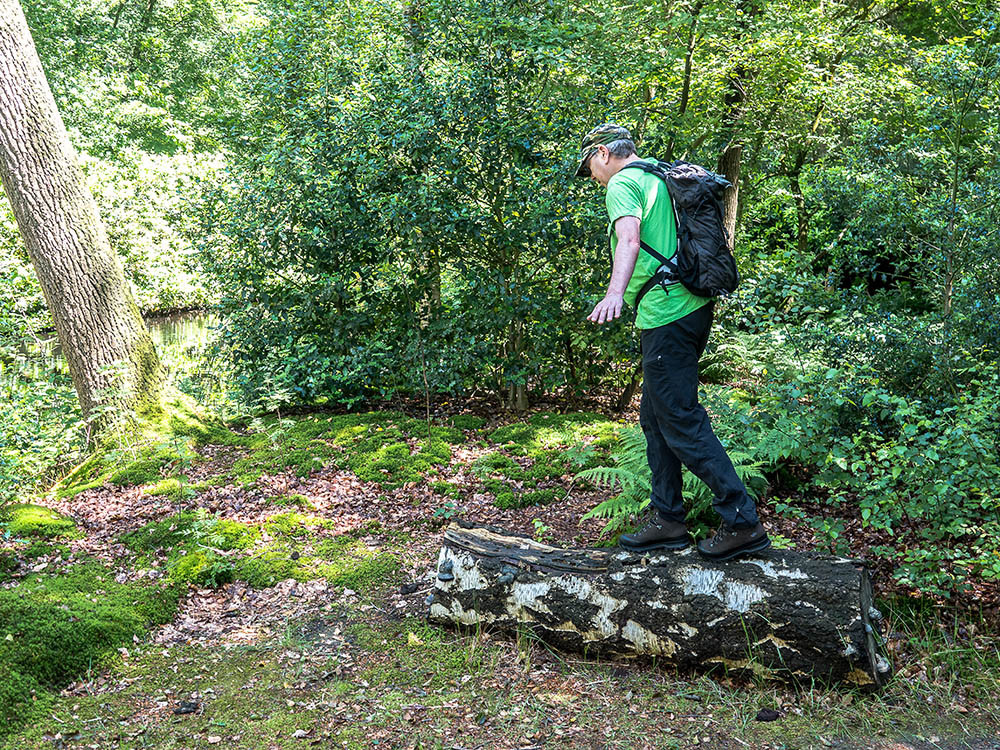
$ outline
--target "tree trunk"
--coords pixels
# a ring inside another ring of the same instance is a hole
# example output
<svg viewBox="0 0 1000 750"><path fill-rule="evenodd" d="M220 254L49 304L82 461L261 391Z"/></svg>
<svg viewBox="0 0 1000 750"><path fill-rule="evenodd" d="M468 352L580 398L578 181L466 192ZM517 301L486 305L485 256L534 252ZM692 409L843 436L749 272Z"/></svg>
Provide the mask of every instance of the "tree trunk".
<svg viewBox="0 0 1000 750"><path fill-rule="evenodd" d="M84 414L91 418L99 431L108 427L123 413L157 404L163 381L163 369L124 276L120 261L109 245L95 202L86 185L39 60L19 0L0 0L0 177L47 302Z"/></svg>
<svg viewBox="0 0 1000 750"><path fill-rule="evenodd" d="M515 375L510 372L508 364L505 368L506 392L506 399L505 408L520 413L526 411L529 406L527 384L523 382L519 383L513 378L520 378L521 374ZM515 320L512 324L512 330L509 338L506 352L508 361L515 359L520 362L524 359L524 332L523 323Z"/></svg>
<svg viewBox="0 0 1000 750"><path fill-rule="evenodd" d="M789 173L789 186L795 202L797 222L796 232L797 240L797 248L800 259L805 259L809 248L809 215L800 182L801 164L804 155L799 151L795 169Z"/></svg>
<svg viewBox="0 0 1000 750"><path fill-rule="evenodd" d="M719 158L719 171L732 185L725 190L723 198L724 208L724 223L729 239L731 247L735 247L735 234L739 212L739 188L743 145L739 142L730 142Z"/></svg>
<svg viewBox="0 0 1000 750"><path fill-rule="evenodd" d="M635 366L632 375L628 383L616 401L615 410L618 414L624 412L631 402L638 388L642 375L642 367L641 362Z"/></svg>
<svg viewBox="0 0 1000 750"><path fill-rule="evenodd" d="M429 600L429 620L444 624L481 625L508 630L526 626L557 647L595 654L656 657L659 662L686 668L716 668L808 682L813 679L879 687L890 677L891 666L877 645L875 634L882 616L872 606L870 579L863 565L853 560L782 550L770 550L754 558L725 563L706 562L694 551L637 554L611 548L562 550L501 529L461 524L447 528L438 560L436 585Z"/></svg>
<svg viewBox="0 0 1000 750"><path fill-rule="evenodd" d="M689 101L693 66L693 58L697 43L697 25L703 4L702 0L697 1L691 11L691 21L685 53L681 92L676 121L679 125L687 110ZM672 128L666 151L665 160L672 161L675 147L675 128Z"/></svg>
<svg viewBox="0 0 1000 750"><path fill-rule="evenodd" d="M726 113L723 124L723 129L728 141L718 160L718 170L732 185L724 194L724 223L730 239L731 246L735 248L735 234L741 212L740 193L741 166L743 151L743 144L741 138L741 123L747 103L747 86L753 74L740 62L727 79L727 90L725 96ZM741 1L736 4L741 12L736 28L735 41L738 49L742 48L745 36L750 33L750 25L754 18L763 11L760 3Z"/></svg>
<svg viewBox="0 0 1000 750"><path fill-rule="evenodd" d="M133 48L129 69L130 74L134 73L141 59L142 53L142 42L152 23L156 0L147 0L146 5L140 20L140 27L135 33Z"/></svg>

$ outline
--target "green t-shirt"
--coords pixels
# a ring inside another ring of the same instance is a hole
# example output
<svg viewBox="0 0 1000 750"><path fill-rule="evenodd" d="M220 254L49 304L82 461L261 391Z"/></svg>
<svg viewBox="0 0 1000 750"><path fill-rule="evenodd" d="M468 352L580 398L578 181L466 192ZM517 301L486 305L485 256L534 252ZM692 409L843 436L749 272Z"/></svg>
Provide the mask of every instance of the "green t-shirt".
<svg viewBox="0 0 1000 750"><path fill-rule="evenodd" d="M676 252L676 229L672 205L666 185L655 175L634 168L621 170L612 177L607 187L606 203L609 219L608 231L613 254L617 244L614 224L620 217L633 216L640 219L640 239L669 260ZM647 329L665 325L681 318L708 303L712 299L694 295L678 281L666 288L655 286L643 297L636 318L636 328ZM625 302L633 308L639 291L646 281L653 276L661 263L641 248L636 264L624 296Z"/></svg>

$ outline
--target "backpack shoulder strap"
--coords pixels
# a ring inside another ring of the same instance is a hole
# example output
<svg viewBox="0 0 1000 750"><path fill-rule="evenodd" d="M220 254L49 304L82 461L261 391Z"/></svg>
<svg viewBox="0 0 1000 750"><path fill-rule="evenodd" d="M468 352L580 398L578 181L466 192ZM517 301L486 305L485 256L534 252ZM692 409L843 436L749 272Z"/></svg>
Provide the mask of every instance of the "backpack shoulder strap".
<svg viewBox="0 0 1000 750"><path fill-rule="evenodd" d="M626 165L623 169L635 168L654 175L665 183L669 196L671 187L668 179L667 170L671 165L658 161L655 165L643 160L636 160ZM639 305L649 291L655 287L672 278L673 274L662 268L648 279L640 289L636 297L635 306L635 313L637 316ZM664 266L669 266L670 262L667 258L644 241L640 240L640 247Z"/></svg>

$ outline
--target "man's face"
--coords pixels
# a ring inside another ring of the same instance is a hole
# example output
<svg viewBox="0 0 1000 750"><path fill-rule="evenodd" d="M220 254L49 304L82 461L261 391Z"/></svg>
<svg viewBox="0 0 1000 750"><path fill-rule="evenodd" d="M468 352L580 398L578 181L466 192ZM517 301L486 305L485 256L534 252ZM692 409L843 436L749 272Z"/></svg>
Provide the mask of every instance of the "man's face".
<svg viewBox="0 0 1000 750"><path fill-rule="evenodd" d="M590 173L590 178L602 186L606 187L613 174L610 169L609 163L610 157L610 153L606 146L599 145L590 157L587 163Z"/></svg>

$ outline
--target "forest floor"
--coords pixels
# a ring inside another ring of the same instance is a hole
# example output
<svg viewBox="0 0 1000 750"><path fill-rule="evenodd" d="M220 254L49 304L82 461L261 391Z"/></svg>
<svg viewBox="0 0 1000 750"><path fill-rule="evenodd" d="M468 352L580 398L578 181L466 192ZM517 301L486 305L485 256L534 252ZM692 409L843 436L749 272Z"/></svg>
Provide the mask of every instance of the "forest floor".
<svg viewBox="0 0 1000 750"><path fill-rule="evenodd" d="M0 679L5 655L15 669L9 685L37 685L19 696L7 687L6 737L0 704L0 748L451 748L717 748L1000 749L1000 628L990 616L907 604L892 587L881 587L896 678L877 696L848 688L793 687L714 674L683 673L646 661L588 659L552 650L526 633L456 632L427 624L425 617L443 525L455 518L501 526L562 546L600 545L603 521L578 519L609 492L572 480L576 471L605 457L616 426L601 415L536 414L524 422L502 424L472 417L441 420L429 436L423 422L395 412L351 416L313 415L263 426L255 435L192 428L185 444L166 440L151 452L119 451L101 465L8 518L0 547ZM763 517L778 539L802 548L814 543L811 531L785 518ZM153 590L162 600L140 629L127 624L132 600ZM64 671L38 671L42 650L69 661ZM61 588L86 566L96 566L94 576ZM17 682L30 672L37 683Z"/></svg>

